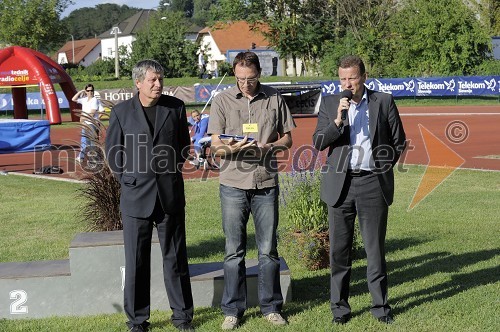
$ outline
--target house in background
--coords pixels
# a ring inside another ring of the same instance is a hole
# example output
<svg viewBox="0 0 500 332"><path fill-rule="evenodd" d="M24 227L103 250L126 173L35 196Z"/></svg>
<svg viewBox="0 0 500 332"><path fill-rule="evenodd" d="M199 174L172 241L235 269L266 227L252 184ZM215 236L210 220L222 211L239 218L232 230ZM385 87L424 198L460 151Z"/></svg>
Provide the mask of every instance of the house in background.
<svg viewBox="0 0 500 332"><path fill-rule="evenodd" d="M267 25L251 25L245 21L236 21L232 22L223 22L215 24L213 27L206 27L198 33L197 41L200 46L200 52L203 52L205 59L206 70L213 73L217 73L219 65L223 62L229 62L227 52L233 50L267 49L270 45L262 32L267 30Z"/></svg>
<svg viewBox="0 0 500 332"><path fill-rule="evenodd" d="M102 56L104 58L114 58L115 56L116 41L114 31L118 28L118 49L122 46L126 46L129 52L132 52L132 44L136 39L137 32L142 29L148 29L149 19L154 20L157 16L153 14L157 11L150 9L148 10L141 10L129 18L115 25L115 26L98 36L101 40ZM186 40L195 41L200 27L192 25L188 27L185 37Z"/></svg>
<svg viewBox="0 0 500 332"><path fill-rule="evenodd" d="M195 24L192 24L187 27L185 38L185 39L190 41L194 43L196 42L198 35L198 33L203 29Z"/></svg>
<svg viewBox="0 0 500 332"><path fill-rule="evenodd" d="M200 52L204 52L206 69L211 72L217 74L218 68L222 62L227 62L231 64L238 52L250 50L258 54L262 69L262 76L292 76L294 73L292 59L281 59L278 54L270 45L263 33L269 30L268 25L262 24L250 24L245 21L234 21L232 22L220 22L211 27L207 27L199 31L197 41L200 46ZM296 65L296 71L300 72L302 62L297 58Z"/></svg>
<svg viewBox="0 0 500 332"><path fill-rule="evenodd" d="M141 10L127 19L115 25L110 29L98 36L101 40L102 56L104 58L114 58L115 56L116 42L114 33L117 27L118 31L118 49L122 46L128 47L127 48L130 53L132 49L132 44L136 39L137 32L144 27L147 27L148 21L150 17L154 17L151 12L155 13L154 10Z"/></svg>
<svg viewBox="0 0 500 332"><path fill-rule="evenodd" d="M94 62L101 57L101 40L94 38L90 39L69 41L59 49L55 55L53 56L53 60L59 64L74 63L86 67L90 65Z"/></svg>

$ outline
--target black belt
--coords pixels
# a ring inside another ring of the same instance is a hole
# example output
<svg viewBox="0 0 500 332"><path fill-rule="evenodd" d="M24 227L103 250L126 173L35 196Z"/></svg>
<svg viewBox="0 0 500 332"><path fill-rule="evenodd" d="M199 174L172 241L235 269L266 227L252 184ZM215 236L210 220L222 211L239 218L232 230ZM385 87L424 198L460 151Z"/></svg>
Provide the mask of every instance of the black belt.
<svg viewBox="0 0 500 332"><path fill-rule="evenodd" d="M347 173L349 175L352 177L362 177L367 176L373 174L373 172L372 171L364 170L355 170L357 171L352 170L348 170Z"/></svg>

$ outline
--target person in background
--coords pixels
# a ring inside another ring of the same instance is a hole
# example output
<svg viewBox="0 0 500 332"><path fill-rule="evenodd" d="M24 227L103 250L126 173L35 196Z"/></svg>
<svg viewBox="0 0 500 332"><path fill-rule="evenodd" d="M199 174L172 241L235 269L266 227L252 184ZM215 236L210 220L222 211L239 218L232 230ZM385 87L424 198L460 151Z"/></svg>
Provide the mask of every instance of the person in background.
<svg viewBox="0 0 500 332"><path fill-rule="evenodd" d="M132 71L132 79L138 91L133 97L114 106L111 112L105 145L108 164L121 186L120 211L122 216L125 256L124 310L129 320L127 325L131 331L147 331L149 326L150 308L151 249L153 227L156 227L161 250L164 282L172 314L171 319L177 329L183 331L195 331L191 323L194 312L186 245L184 184L181 170L189 151L190 141L185 106L181 100L174 97L162 94L163 88L164 69L157 61L151 60L138 61Z"/></svg>
<svg viewBox="0 0 500 332"><path fill-rule="evenodd" d="M192 122L191 120L192 126L191 131L195 132L191 138L193 145L195 155L195 159L189 162L196 166L205 161L200 157L202 152L202 148L209 142L211 141L211 137L206 135L208 127L209 119L209 114L202 114L197 110L193 110L191 113Z"/></svg>
<svg viewBox="0 0 500 332"><path fill-rule="evenodd" d="M261 311L267 321L274 325L284 325L288 322L281 316L283 300L280 284L280 260L277 249L278 201L279 194L277 164L275 152L288 150L292 145L291 131L295 126L291 113L283 98L276 89L259 83L261 68L258 56L253 52L240 52L234 57L233 68L237 84L215 96L211 106L209 127L208 131L212 138L212 152L221 157L219 178L220 182L220 196L222 215L222 225L225 236L224 285L221 307L225 316L222 326L223 331L237 328L247 307L246 270L245 263L247 236L247 225L251 212L255 226L255 236L258 249L258 295ZM221 140L219 134L238 135L246 135L240 142L232 138Z"/></svg>
<svg viewBox="0 0 500 332"><path fill-rule="evenodd" d="M86 151L87 147L91 146L92 144L90 137L94 137L98 130L89 118L93 118L97 116L100 105L99 101L94 95L94 86L91 84L87 84L84 89L79 91L72 97L72 101L76 102L82 105L82 114L80 117L80 123L82 124L81 137L80 148L80 152L76 158L76 161L82 162L85 156Z"/></svg>
<svg viewBox="0 0 500 332"><path fill-rule="evenodd" d="M198 55L198 66L199 78L202 79L206 71L206 67L204 53L203 51L200 51Z"/></svg>
<svg viewBox="0 0 500 332"><path fill-rule="evenodd" d="M339 61L338 72L342 90L351 90L352 99L338 95L325 97L321 101L316 129L313 135L313 144L320 152L328 148L327 169L321 180L321 198L328 206L331 277L331 307L334 324L346 324L351 318L351 308L349 304L349 287L352 262L351 257L355 218L358 217L360 229L367 257L367 274L368 288L372 297L371 314L381 322L389 324L393 322L392 310L388 302L388 283L385 254L385 241L389 206L393 203L394 189L394 181L393 168L406 146L406 137L397 107L391 94L372 91L365 87L367 75L363 61L357 56L346 56Z"/></svg>

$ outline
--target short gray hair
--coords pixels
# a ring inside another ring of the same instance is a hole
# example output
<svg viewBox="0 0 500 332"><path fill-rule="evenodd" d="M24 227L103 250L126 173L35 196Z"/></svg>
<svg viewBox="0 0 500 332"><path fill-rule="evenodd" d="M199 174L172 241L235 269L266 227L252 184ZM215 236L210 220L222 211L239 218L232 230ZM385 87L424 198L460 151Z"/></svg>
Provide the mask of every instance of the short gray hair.
<svg viewBox="0 0 500 332"><path fill-rule="evenodd" d="M155 73L160 73L163 77L164 73L164 69L161 65L160 63L155 60L149 59L145 60L142 60L137 63L132 70L132 76L133 82L139 81L142 82L145 78L147 71L150 70Z"/></svg>

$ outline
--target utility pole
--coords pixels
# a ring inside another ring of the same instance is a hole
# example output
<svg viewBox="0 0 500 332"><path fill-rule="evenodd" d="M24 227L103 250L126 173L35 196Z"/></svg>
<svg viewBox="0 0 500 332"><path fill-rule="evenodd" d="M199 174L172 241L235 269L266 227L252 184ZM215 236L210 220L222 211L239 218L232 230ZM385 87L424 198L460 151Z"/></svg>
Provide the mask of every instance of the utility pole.
<svg viewBox="0 0 500 332"><path fill-rule="evenodd" d="M75 61L75 44L74 37L71 33L70 35L72 39L72 62L74 65Z"/></svg>
<svg viewBox="0 0 500 332"><path fill-rule="evenodd" d="M119 61L118 42L118 34L121 34L121 32L118 26L112 27L111 34L114 34L115 42L115 78L119 78Z"/></svg>

